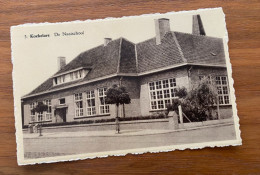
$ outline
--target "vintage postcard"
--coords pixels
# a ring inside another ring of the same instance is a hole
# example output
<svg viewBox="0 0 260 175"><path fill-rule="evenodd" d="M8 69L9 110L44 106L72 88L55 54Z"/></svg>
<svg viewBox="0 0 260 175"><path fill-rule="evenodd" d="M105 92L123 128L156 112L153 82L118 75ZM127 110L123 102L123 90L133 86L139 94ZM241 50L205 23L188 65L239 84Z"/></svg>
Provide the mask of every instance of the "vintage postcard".
<svg viewBox="0 0 260 175"><path fill-rule="evenodd" d="M158 152L209 147L242 145L234 91L231 66L228 51L228 38L224 14L222 8L215 8L190 11L174 12L117 18L56 23L25 24L11 27L11 32L15 118L17 145L17 157L19 165L75 160L133 153Z"/></svg>

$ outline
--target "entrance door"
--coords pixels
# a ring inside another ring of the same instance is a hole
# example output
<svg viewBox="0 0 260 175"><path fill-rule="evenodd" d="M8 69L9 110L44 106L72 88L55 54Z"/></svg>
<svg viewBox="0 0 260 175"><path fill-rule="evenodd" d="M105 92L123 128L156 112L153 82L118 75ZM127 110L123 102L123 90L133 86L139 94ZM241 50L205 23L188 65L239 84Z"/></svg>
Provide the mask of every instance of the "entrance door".
<svg viewBox="0 0 260 175"><path fill-rule="evenodd" d="M61 109L56 109L56 122L59 123L66 122L66 108L59 108Z"/></svg>

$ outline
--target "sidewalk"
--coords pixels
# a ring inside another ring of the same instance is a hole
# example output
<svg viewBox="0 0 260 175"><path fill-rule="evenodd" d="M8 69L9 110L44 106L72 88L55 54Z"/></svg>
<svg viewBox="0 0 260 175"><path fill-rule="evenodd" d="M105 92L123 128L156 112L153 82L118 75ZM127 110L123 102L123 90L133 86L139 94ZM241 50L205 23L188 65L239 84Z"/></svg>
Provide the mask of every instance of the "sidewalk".
<svg viewBox="0 0 260 175"><path fill-rule="evenodd" d="M164 134L168 133L185 131L192 130L196 130L205 128L216 127L224 126L233 125L233 122L229 122L227 123L220 123L202 126L195 126L188 128L181 129L175 130L160 130L152 129L154 130L148 129L144 129L146 130L141 129L131 130L122 130L118 135L115 130L99 131L85 131L65 132L45 133L43 131L42 135L44 136L39 136L39 133L34 133L28 134L30 133L24 133L23 136L24 139L32 139L51 138L59 138L66 137L64 138L79 137L117 137L134 136L153 135L160 134Z"/></svg>

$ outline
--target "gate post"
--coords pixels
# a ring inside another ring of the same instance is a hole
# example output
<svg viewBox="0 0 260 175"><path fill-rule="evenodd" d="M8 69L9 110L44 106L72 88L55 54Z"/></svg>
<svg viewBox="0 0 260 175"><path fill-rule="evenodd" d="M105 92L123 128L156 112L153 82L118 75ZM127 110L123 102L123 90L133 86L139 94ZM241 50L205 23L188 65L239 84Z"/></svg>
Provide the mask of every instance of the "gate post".
<svg viewBox="0 0 260 175"><path fill-rule="evenodd" d="M183 119L183 117L181 105L179 105L178 108L180 120L180 127L183 128L184 128Z"/></svg>

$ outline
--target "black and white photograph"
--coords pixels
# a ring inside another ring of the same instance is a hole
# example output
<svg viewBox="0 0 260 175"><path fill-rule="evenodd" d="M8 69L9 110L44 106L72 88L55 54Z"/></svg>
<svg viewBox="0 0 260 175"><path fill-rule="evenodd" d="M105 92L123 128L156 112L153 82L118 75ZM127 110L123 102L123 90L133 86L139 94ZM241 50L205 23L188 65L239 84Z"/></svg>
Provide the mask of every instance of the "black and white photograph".
<svg viewBox="0 0 260 175"><path fill-rule="evenodd" d="M57 23L25 24L11 27L15 117L18 165L55 162L104 157L118 155L122 156L129 153L138 154L149 152L155 153L168 151L222 146L234 146L243 144L240 134L232 75L232 71L228 51L228 35L225 22L225 16L221 8L178 12L171 12L163 14L151 14L127 17Z"/></svg>

